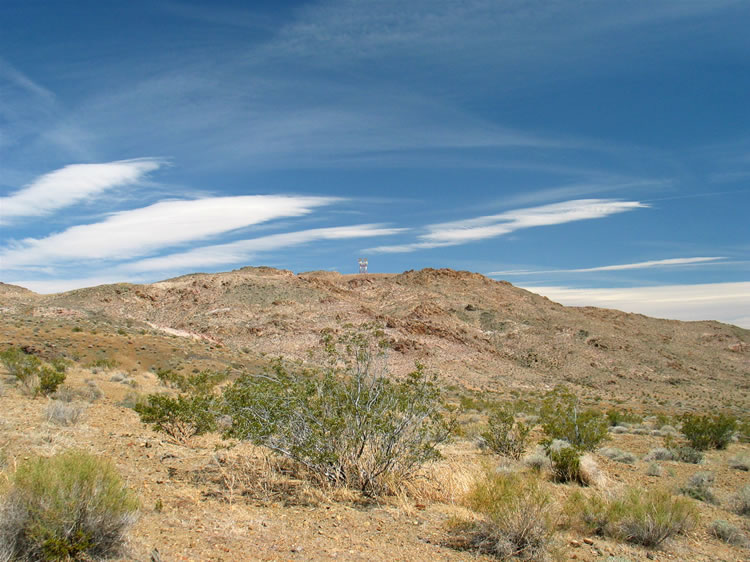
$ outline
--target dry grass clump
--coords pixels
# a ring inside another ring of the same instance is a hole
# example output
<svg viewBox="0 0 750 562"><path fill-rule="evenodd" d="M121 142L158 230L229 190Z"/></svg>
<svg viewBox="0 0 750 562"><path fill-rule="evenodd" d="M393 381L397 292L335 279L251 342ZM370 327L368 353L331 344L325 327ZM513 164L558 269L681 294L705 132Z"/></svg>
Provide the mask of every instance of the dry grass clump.
<svg viewBox="0 0 750 562"><path fill-rule="evenodd" d="M636 462L637 458L634 454L620 449L615 447L606 447L599 450L598 453L614 461L626 464L632 464Z"/></svg>
<svg viewBox="0 0 750 562"><path fill-rule="evenodd" d="M467 498L467 505L478 514L478 519L471 521L452 521L452 532L456 540L455 546L460 548L475 549L502 559L518 558L526 560L547 560L554 549L555 518L553 512L553 500L543 488L539 477L512 473L500 473L489 470L477 481Z"/></svg>
<svg viewBox="0 0 750 562"><path fill-rule="evenodd" d="M62 426L68 426L75 425L80 419L84 409L78 404L69 403L58 400L53 400L48 405L45 416L48 422Z"/></svg>
<svg viewBox="0 0 750 562"><path fill-rule="evenodd" d="M650 450L643 458L644 461L668 461L675 460L676 456L673 450L667 448L661 447L657 447Z"/></svg>
<svg viewBox="0 0 750 562"><path fill-rule="evenodd" d="M729 460L728 463L731 468L744 471L750 471L750 455L744 454L739 454Z"/></svg>
<svg viewBox="0 0 750 562"><path fill-rule="evenodd" d="M712 504L718 504L718 501L713 492L712 487L715 477L712 472L701 471L696 473L691 476L686 484L679 490L682 494L697 500Z"/></svg>
<svg viewBox="0 0 750 562"><path fill-rule="evenodd" d="M9 478L9 485L0 503L0 553L9 560L48 560L104 558L117 555L122 551L125 531L134 522L138 506L137 498L124 485L112 464L98 457L81 452L70 451L56 456L35 458L21 464Z"/></svg>
<svg viewBox="0 0 750 562"><path fill-rule="evenodd" d="M619 495L612 497L601 495L585 496L579 492L573 496L568 504L570 515L582 521L589 530L624 541L649 547L656 547L672 536L689 530L696 522L698 515L695 506L686 499L674 496L666 490L652 490L637 488L629 488Z"/></svg>
<svg viewBox="0 0 750 562"><path fill-rule="evenodd" d="M746 547L750 546L750 542L744 533L739 529L725 520L714 520L709 526L709 532L716 537L729 544L736 546Z"/></svg>
<svg viewBox="0 0 750 562"><path fill-rule="evenodd" d="M736 494L731 497L730 502L731 507L734 512L740 515L746 516L750 516L750 483L741 488Z"/></svg>

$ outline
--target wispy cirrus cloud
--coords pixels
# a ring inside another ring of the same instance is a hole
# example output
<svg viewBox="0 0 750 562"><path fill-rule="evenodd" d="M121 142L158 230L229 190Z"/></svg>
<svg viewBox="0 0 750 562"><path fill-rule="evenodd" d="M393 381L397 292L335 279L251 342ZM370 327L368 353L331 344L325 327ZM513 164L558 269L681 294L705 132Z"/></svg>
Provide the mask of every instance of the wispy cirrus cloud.
<svg viewBox="0 0 750 562"><path fill-rule="evenodd" d="M283 217L299 217L310 213L315 208L333 203L339 199L327 197L255 196L214 197L191 200L162 201L146 207L114 213L101 222L71 227L62 232L38 239L27 239L17 242L0 252L0 262L7 271L27 267L41 267L59 263L71 264L83 261L110 260L122 261L149 254L158 250L203 239Z"/></svg>
<svg viewBox="0 0 750 562"><path fill-rule="evenodd" d="M713 319L737 325L746 328L750 328L750 282L719 283L619 288L573 288L558 286L522 286L527 290L546 296L552 300L568 306L594 306L615 309L657 317L684 320L700 320Z"/></svg>
<svg viewBox="0 0 750 562"><path fill-rule="evenodd" d="M361 224L357 225L312 229L271 235L221 244L200 247L187 251L138 261L123 265L122 270L130 272L140 272L182 270L193 270L200 267L213 267L245 263L260 253L301 245L317 241L350 239L393 235L401 232L405 229L384 227L377 224Z"/></svg>
<svg viewBox="0 0 750 562"><path fill-rule="evenodd" d="M73 164L43 175L11 195L0 197L0 225L9 223L17 218L48 215L60 209L96 196L113 189L134 184L143 179L146 175L162 166L165 161L155 158L142 158L94 164Z"/></svg>
<svg viewBox="0 0 750 562"><path fill-rule="evenodd" d="M663 268L685 266L707 265L725 260L727 257L719 256L709 257L671 258L656 260L651 260L633 263L602 266L587 268L559 269L538 270L532 269L516 270L494 271L486 274L490 276L513 275L548 274L553 273L580 273L629 270L655 268Z"/></svg>
<svg viewBox="0 0 750 562"><path fill-rule="evenodd" d="M581 199L540 206L518 209L494 215L482 216L470 219L434 224L426 227L427 232L418 236L418 242L407 244L375 247L366 250L373 253L388 253L411 252L415 250L458 245L501 236L522 229L535 227L557 225L572 222L602 218L615 214L649 206L637 201L621 201L606 199Z"/></svg>

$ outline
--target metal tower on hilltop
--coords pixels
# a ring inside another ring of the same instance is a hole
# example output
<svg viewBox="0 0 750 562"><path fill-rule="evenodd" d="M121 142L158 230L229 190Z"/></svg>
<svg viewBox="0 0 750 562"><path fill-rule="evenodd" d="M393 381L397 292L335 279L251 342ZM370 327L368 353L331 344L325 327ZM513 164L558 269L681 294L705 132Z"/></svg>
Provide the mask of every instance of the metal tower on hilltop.
<svg viewBox="0 0 750 562"><path fill-rule="evenodd" d="M360 258L358 259L359 267L359 273L362 274L366 274L368 271L368 259L366 258Z"/></svg>

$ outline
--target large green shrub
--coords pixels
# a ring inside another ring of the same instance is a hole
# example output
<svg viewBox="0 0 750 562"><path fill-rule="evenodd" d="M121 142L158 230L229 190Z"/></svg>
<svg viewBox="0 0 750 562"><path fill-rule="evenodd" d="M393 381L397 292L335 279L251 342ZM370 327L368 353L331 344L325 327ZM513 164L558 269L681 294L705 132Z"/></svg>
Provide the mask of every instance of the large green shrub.
<svg viewBox="0 0 750 562"><path fill-rule="evenodd" d="M134 522L138 507L137 499L125 486L112 464L100 457L81 452L70 451L50 458L34 458L21 464L11 476L0 506L0 553L4 553L9 560L60 560L102 558L118 555L122 549L125 531Z"/></svg>
<svg viewBox="0 0 750 562"><path fill-rule="evenodd" d="M583 410L576 395L563 387L557 387L545 395L540 413L540 420L548 441L556 439L564 440L580 451L589 451L595 449L607 436L608 421L606 417L599 412L591 409Z"/></svg>
<svg viewBox="0 0 750 562"><path fill-rule="evenodd" d="M356 488L367 494L377 494L388 488L388 482L409 478L424 463L439 457L438 446L449 438L456 421L446 419L439 389L420 365L403 380L395 381L386 376L382 353L365 339L354 337L345 341L344 352L329 339L326 344L331 357L331 367L323 374L289 372L279 360L272 372L261 375L247 375L237 380L224 394L225 404L233 423L227 434L264 446L305 466L311 473L332 484ZM333 367L344 364L343 370Z"/></svg>
<svg viewBox="0 0 750 562"><path fill-rule="evenodd" d="M736 428L737 423L735 418L724 414L710 415L685 414L682 418L682 425L681 430L692 447L698 450L706 450L710 448L723 449L728 445Z"/></svg>
<svg viewBox="0 0 750 562"><path fill-rule="evenodd" d="M512 412L502 408L497 408L490 414L487 428L481 435L487 447L498 454L505 455L517 460L521 458L527 446L531 427L520 421L516 421Z"/></svg>

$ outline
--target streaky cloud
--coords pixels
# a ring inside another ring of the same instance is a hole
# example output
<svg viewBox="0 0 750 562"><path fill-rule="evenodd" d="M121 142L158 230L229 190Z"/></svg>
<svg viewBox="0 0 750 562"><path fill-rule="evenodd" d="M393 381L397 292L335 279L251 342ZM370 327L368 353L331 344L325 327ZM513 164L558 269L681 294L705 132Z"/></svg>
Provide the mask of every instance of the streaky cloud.
<svg viewBox="0 0 750 562"><path fill-rule="evenodd" d="M164 165L164 161L156 158L141 158L104 163L72 164L43 175L13 194L0 198L0 224L5 224L17 218L49 215L60 209L97 196L106 191L136 183L141 180L149 173Z"/></svg>
<svg viewBox="0 0 750 562"><path fill-rule="evenodd" d="M518 230L527 228L556 225L584 220L602 218L615 214L649 206L637 201L622 201L607 199L580 199L546 205L512 210L507 212L468 219L430 225L426 227L427 232L418 236L419 241L414 243L371 248L366 251L374 253L394 253L416 251L422 249L457 245L505 235Z"/></svg>
<svg viewBox="0 0 750 562"><path fill-rule="evenodd" d="M705 264L709 264L726 259L726 257L720 256L710 257L672 258L631 263L602 266L587 268L537 270L533 269L517 270L495 271L486 274L490 276L513 275L547 274L554 273L585 273L590 272L613 271L653 268L660 268L680 266L692 266Z"/></svg>
<svg viewBox="0 0 750 562"><path fill-rule="evenodd" d="M310 213L314 208L334 203L338 198L251 195L164 201L142 208L114 213L101 222L71 227L62 232L39 239L25 239L0 252L0 260L5 270L58 263L93 262L100 260L114 260L121 261L149 254L160 249L203 239L283 217L299 217Z"/></svg>
<svg viewBox="0 0 750 562"><path fill-rule="evenodd" d="M378 224L361 224L357 225L323 228L276 234L222 244L200 247L184 252L146 259L123 265L121 269L131 272L166 271L202 267L212 267L246 262L259 253L305 244L316 241L350 239L393 235L404 231L399 228L388 228Z"/></svg>

